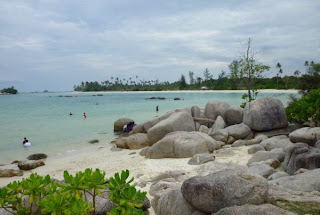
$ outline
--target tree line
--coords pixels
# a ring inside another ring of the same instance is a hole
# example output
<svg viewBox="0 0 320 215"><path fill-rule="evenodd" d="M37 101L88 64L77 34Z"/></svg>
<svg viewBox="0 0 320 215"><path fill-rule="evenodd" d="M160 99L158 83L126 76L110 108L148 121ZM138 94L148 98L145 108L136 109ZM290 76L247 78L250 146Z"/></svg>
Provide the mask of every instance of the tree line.
<svg viewBox="0 0 320 215"><path fill-rule="evenodd" d="M315 63L312 61L305 61L306 72L302 72L298 70L294 71L293 75L283 75L283 70L281 64L277 63L275 66L278 70L276 76L269 78L263 76L262 71L269 70L271 67L261 64L247 67L256 70L261 70L260 73L251 77L250 75L254 72L249 70L247 75L243 74L244 69L240 67L245 67L246 57L241 60L234 60L228 65L229 71L222 70L219 74L217 79L214 79L212 73L207 69L205 69L202 77L196 76L193 71L188 71L188 81L185 75L182 74L180 79L174 82L161 82L158 80L149 80L139 79L139 76L126 78L112 77L108 80L101 82L82 82L81 84L74 86L74 90L86 92L91 91L154 91L177 90L199 90L203 89L218 90L247 90L248 84L249 82L251 84L253 89L302 89L315 88L320 85L319 73L320 63ZM253 63L253 59L250 60L248 55L247 59L247 63Z"/></svg>

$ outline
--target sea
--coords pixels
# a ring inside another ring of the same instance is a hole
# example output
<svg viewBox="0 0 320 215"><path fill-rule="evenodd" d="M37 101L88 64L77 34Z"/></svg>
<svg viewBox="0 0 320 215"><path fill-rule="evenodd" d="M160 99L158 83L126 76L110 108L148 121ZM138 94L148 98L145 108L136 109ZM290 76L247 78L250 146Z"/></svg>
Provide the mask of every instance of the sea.
<svg viewBox="0 0 320 215"><path fill-rule="evenodd" d="M111 142L116 136L113 131L113 125L116 120L120 118L127 117L134 119L135 123L138 124L158 116L170 110L183 107L190 107L194 105L204 108L207 102L213 100L221 100L226 102L233 106L239 106L243 101L241 98L243 92L197 91L167 91L163 92L98 92L86 93L65 92L49 93L20 93L16 95L0 95L0 164L8 164L15 160L23 160L29 155L35 153L44 153L50 156L60 155L64 153L73 152L93 145L88 142L91 140L97 139L101 145ZM286 107L290 95L297 93L283 92L260 92L257 98L268 97L277 97ZM24 136L31 142L32 146L28 148L23 147L22 143ZM151 97L164 97L164 100L152 100ZM88 116L85 120L82 116L83 112ZM156 113L156 106L160 108ZM182 100L174 100L174 98L179 98Z"/></svg>

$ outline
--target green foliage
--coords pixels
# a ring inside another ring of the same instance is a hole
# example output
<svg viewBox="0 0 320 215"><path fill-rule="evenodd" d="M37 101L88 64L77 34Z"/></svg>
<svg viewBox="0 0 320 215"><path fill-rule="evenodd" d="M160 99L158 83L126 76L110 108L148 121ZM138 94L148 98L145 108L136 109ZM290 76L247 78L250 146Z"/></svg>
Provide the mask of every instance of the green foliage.
<svg viewBox="0 0 320 215"><path fill-rule="evenodd" d="M180 80L179 85L179 89L183 90L184 88L185 90L187 85L186 80L184 74L183 76L182 74Z"/></svg>
<svg viewBox="0 0 320 215"><path fill-rule="evenodd" d="M309 93L305 95L300 99L298 99L290 103L286 109L286 111L287 119L291 122L296 122L301 123L308 122L311 120L314 124L319 126L320 124L320 88L316 89L312 89Z"/></svg>
<svg viewBox="0 0 320 215"><path fill-rule="evenodd" d="M9 88L5 88L0 91L2 93L13 94L17 94L18 91L13 87L13 86Z"/></svg>
<svg viewBox="0 0 320 215"><path fill-rule="evenodd" d="M252 94L251 98L250 99L247 93L246 93L242 95L242 99L245 100L240 106L241 108L245 108L245 107L247 103L255 100L258 94L258 91L254 89L251 90Z"/></svg>
<svg viewBox="0 0 320 215"><path fill-rule="evenodd" d="M107 215L116 215L120 214L127 215L134 215L145 214L141 208L142 208L144 200L145 200L146 192L136 191L135 185L131 185L134 179L135 178L131 178L128 182L127 180L129 177L129 171L127 170L121 172L121 176L117 173L109 179L110 181L108 187L111 193L109 197L111 201L115 203L115 205L112 209Z"/></svg>
<svg viewBox="0 0 320 215"><path fill-rule="evenodd" d="M49 175L44 177L40 176L35 173L30 175L30 177L19 181L15 181L0 189L0 207L5 209L8 213L25 215L38 210L37 213L45 214L70 215L95 214L96 197L106 192L110 192L109 200L113 202L114 206L109 214L145 214L141 208L147 192L136 191L135 184L131 185L134 179L127 181L129 174L129 170L122 171L121 176L117 173L110 180L109 185L105 176L105 172L98 170L87 169L83 172L77 172L74 176L65 171L64 176L65 183L60 184L51 179ZM92 196L92 204L88 204L88 195Z"/></svg>

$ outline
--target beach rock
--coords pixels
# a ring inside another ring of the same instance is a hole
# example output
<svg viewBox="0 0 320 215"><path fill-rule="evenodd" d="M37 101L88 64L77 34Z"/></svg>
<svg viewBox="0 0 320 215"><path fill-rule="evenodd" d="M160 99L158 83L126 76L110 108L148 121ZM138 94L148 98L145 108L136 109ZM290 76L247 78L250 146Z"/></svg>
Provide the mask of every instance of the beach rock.
<svg viewBox="0 0 320 215"><path fill-rule="evenodd" d="M301 168L297 170L294 174L295 175L307 172L308 171L310 170L307 169Z"/></svg>
<svg viewBox="0 0 320 215"><path fill-rule="evenodd" d="M166 119L171 116L174 112L175 111L170 111L166 113L153 119L143 123L143 130L147 131L146 132L155 125L160 122Z"/></svg>
<svg viewBox="0 0 320 215"><path fill-rule="evenodd" d="M121 118L117 120L114 123L114 132L116 132L123 131L123 127L129 123L129 122L133 122L134 120L130 118Z"/></svg>
<svg viewBox="0 0 320 215"><path fill-rule="evenodd" d="M208 213L214 213L223 208L235 205L254 204L262 204L267 200L268 183L263 179L246 172L238 172L231 170L223 170L218 172L204 176L196 176L186 180L182 185L181 189L184 199L192 206L201 211Z"/></svg>
<svg viewBox="0 0 320 215"><path fill-rule="evenodd" d="M237 139L232 136L228 136L228 140L227 140L226 144L230 144L229 145L234 143L236 140Z"/></svg>
<svg viewBox="0 0 320 215"><path fill-rule="evenodd" d="M269 176L275 172L275 170L273 168L266 164L260 164L256 165L253 165L249 167L249 169L252 173L260 175L264 177L264 178L268 178Z"/></svg>
<svg viewBox="0 0 320 215"><path fill-rule="evenodd" d="M315 191L319 191L320 189L320 169L313 169L315 170L310 170L306 172L301 174L284 177L270 181L269 183L273 184L278 185L285 188L296 191L310 192Z"/></svg>
<svg viewBox="0 0 320 215"><path fill-rule="evenodd" d="M236 124L228 127L222 130L227 131L228 135L234 137L236 139L242 139L246 137L250 134L251 130L248 126L242 123L240 124Z"/></svg>
<svg viewBox="0 0 320 215"><path fill-rule="evenodd" d="M226 112L225 114L226 116L226 122L228 126L236 124L241 124L243 121L243 114L244 110L242 108L238 107L229 107Z"/></svg>
<svg viewBox="0 0 320 215"><path fill-rule="evenodd" d="M215 160L215 156L212 155L207 153L202 153L204 154L197 154L192 157L188 162L189 165L200 165L204 163L211 162L209 161L213 161Z"/></svg>
<svg viewBox="0 0 320 215"><path fill-rule="evenodd" d="M118 151L122 151L122 149L115 146L112 146L110 149L110 151L117 152Z"/></svg>
<svg viewBox="0 0 320 215"><path fill-rule="evenodd" d="M286 119L285 111L283 105L279 99L270 97L263 98L257 99L247 104L244 110L244 114L243 121L250 129L257 131L264 131L281 128L287 127L288 123Z"/></svg>
<svg viewBox="0 0 320 215"><path fill-rule="evenodd" d="M175 97L174 100L183 100L181 98Z"/></svg>
<svg viewBox="0 0 320 215"><path fill-rule="evenodd" d="M226 124L224 120L221 116L217 116L217 117L214 124L213 125L211 129L213 131L219 130L220 129L224 129L226 126Z"/></svg>
<svg viewBox="0 0 320 215"><path fill-rule="evenodd" d="M230 106L229 104L223 101L220 101L214 100L209 102L208 102L205 107L205 117L211 119L215 120L218 117L216 116L221 116L224 120L225 121L226 121L226 117L225 114L227 110Z"/></svg>
<svg viewBox="0 0 320 215"><path fill-rule="evenodd" d="M276 159L268 159L268 160L256 162L254 162L248 165L249 167L257 165L261 165L264 164L269 166L273 168L274 169L275 169L280 166L280 161Z"/></svg>
<svg viewBox="0 0 320 215"><path fill-rule="evenodd" d="M130 149L138 149L143 148L147 146L149 146L149 142L147 134L141 133L136 133L138 134L134 134L126 138L126 144L129 150Z"/></svg>
<svg viewBox="0 0 320 215"><path fill-rule="evenodd" d="M316 127L312 128L308 127L304 127L306 128L303 128L296 130L289 134L289 137L292 142L295 143L299 142L306 143L311 146L314 146L317 141L320 140L320 127Z"/></svg>
<svg viewBox="0 0 320 215"><path fill-rule="evenodd" d="M220 145L213 139L209 136L205 134L198 132L186 132L180 131L178 132L173 132L167 135L162 139L153 145L148 151L146 158L150 158L154 159L161 158L182 158L191 157L196 154L203 153L209 153L216 149L220 148Z"/></svg>
<svg viewBox="0 0 320 215"><path fill-rule="evenodd" d="M238 206L234 206L221 209L219 212L211 214L214 215L263 215L295 215L295 213L282 209L271 204L267 204L257 205L245 204L247 205Z"/></svg>
<svg viewBox="0 0 320 215"><path fill-rule="evenodd" d="M201 125L199 129L199 132L207 134L209 133L209 128L207 126L203 125Z"/></svg>
<svg viewBox="0 0 320 215"><path fill-rule="evenodd" d="M180 188L177 189L174 189L161 195L159 199L157 204L157 208L155 208L155 211L157 215L176 215L180 214L187 215L191 215L195 209L183 198Z"/></svg>
<svg viewBox="0 0 320 215"><path fill-rule="evenodd" d="M285 136L276 137L278 136L270 138L264 140L260 143L267 151L271 151L271 150L276 148L280 148L284 149L285 152L291 147L295 145Z"/></svg>
<svg viewBox="0 0 320 215"><path fill-rule="evenodd" d="M136 125L133 127L131 132L133 133L131 134L142 133L147 133L144 127L144 124L140 124Z"/></svg>
<svg viewBox="0 0 320 215"><path fill-rule="evenodd" d="M241 140L243 139L237 140L232 144L232 147L236 147L246 145L253 145L258 144L263 140L267 138L265 135L259 135L257 136L253 139L247 139Z"/></svg>
<svg viewBox="0 0 320 215"><path fill-rule="evenodd" d="M270 175L268 178L269 181L272 180L278 179L282 177L286 177L290 175L285 172L281 172L283 171L279 172L276 172Z"/></svg>
<svg viewBox="0 0 320 215"><path fill-rule="evenodd" d="M115 140L114 144L115 144L117 148L124 149L128 149L126 138L122 137L123 138L119 138Z"/></svg>
<svg viewBox="0 0 320 215"><path fill-rule="evenodd" d="M30 160L35 160L46 159L47 157L47 155L42 153L36 153L38 154L33 154L28 156L27 159Z"/></svg>
<svg viewBox="0 0 320 215"><path fill-rule="evenodd" d="M197 106L192 106L191 109L191 113L192 117L199 117L200 119L201 115L201 109Z"/></svg>
<svg viewBox="0 0 320 215"><path fill-rule="evenodd" d="M228 132L222 129L214 131L213 132L210 128L209 133L208 135L217 141L221 141L225 143L227 142L228 138Z"/></svg>
<svg viewBox="0 0 320 215"><path fill-rule="evenodd" d="M265 148L261 145L259 144L255 144L257 145L254 145L248 149L248 154L254 154L258 151L265 151Z"/></svg>
<svg viewBox="0 0 320 215"><path fill-rule="evenodd" d="M146 156L146 155L148 152L150 148L149 146L144 148L140 151L139 155L140 154L142 156Z"/></svg>
<svg viewBox="0 0 320 215"><path fill-rule="evenodd" d="M21 176L23 175L23 171L15 169L2 169L1 167L0 172L0 177L8 177Z"/></svg>
<svg viewBox="0 0 320 215"><path fill-rule="evenodd" d="M151 145L160 140L169 133L177 131L195 131L195 127L193 119L190 114L189 114L185 112L179 112L173 114L168 118L158 123L147 131L148 138Z"/></svg>
<svg viewBox="0 0 320 215"><path fill-rule="evenodd" d="M95 139L91 140L89 140L88 143L92 144L99 143L99 140Z"/></svg>
<svg viewBox="0 0 320 215"><path fill-rule="evenodd" d="M264 161L271 159L276 159L280 161L283 161L285 156L285 153L283 152L261 151L259 151L255 153L252 158L248 161L247 165L250 166L250 164L255 162Z"/></svg>
<svg viewBox="0 0 320 215"><path fill-rule="evenodd" d="M297 143L287 151L283 165L284 168L287 173L291 175L295 173L298 169L303 168L311 170L313 169L320 168L320 149L308 146L306 143Z"/></svg>
<svg viewBox="0 0 320 215"><path fill-rule="evenodd" d="M39 161L33 161L29 160L27 161L22 161L18 163L18 166L20 170L29 170L34 169L41 166L45 165L43 161L37 160Z"/></svg>

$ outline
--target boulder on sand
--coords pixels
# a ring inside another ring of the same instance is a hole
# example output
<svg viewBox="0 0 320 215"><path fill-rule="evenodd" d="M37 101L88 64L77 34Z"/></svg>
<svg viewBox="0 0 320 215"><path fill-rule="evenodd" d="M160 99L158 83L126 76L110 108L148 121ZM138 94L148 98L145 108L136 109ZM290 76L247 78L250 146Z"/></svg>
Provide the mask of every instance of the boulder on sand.
<svg viewBox="0 0 320 215"><path fill-rule="evenodd" d="M128 118L121 118L117 120L114 123L114 131L116 132L123 131L123 127L129 123L129 122L133 122L135 120Z"/></svg>
<svg viewBox="0 0 320 215"><path fill-rule="evenodd" d="M246 204L247 205L239 206L234 206L221 209L219 212L212 214L213 215L263 215L296 215L296 214L286 210L282 209L271 204L254 205Z"/></svg>
<svg viewBox="0 0 320 215"><path fill-rule="evenodd" d="M281 151L260 151L256 152L252 158L248 161L247 166L251 166L249 165L255 162L265 161L271 159L278 159L276 160L282 161L284 160L285 154L283 150Z"/></svg>
<svg viewBox="0 0 320 215"><path fill-rule="evenodd" d="M229 136L231 136L235 138L236 139L241 139L245 138L250 134L251 130L248 126L243 123L239 124L236 124L228 127L224 129L223 130L227 131Z"/></svg>
<svg viewBox="0 0 320 215"><path fill-rule="evenodd" d="M8 167L4 166L1 168L0 169L0 177L8 177L21 176L23 175L23 171L22 171L18 169L17 169L16 165L14 168L10 168L11 165L6 166Z"/></svg>
<svg viewBox="0 0 320 215"><path fill-rule="evenodd" d="M130 149L138 149L143 148L147 146L149 146L149 141L147 135L147 134L142 133L139 133L131 135L130 136L125 138L126 140L126 144L129 150Z"/></svg>
<svg viewBox="0 0 320 215"><path fill-rule="evenodd" d="M189 113L182 111L184 112L178 112L171 115L166 119L158 123L151 128L147 131L148 138L151 145L160 140L166 135L169 133L176 131L195 131L195 127L193 119L190 114L187 114Z"/></svg>
<svg viewBox="0 0 320 215"><path fill-rule="evenodd" d="M39 161L33 161L29 160L27 161L23 161L18 163L18 166L20 170L29 170L37 168L37 167L45 165L43 161L37 160Z"/></svg>
<svg viewBox="0 0 320 215"><path fill-rule="evenodd" d="M225 122L226 120L226 116L225 114L227 110L230 106L229 104L223 101L220 101L214 100L209 102L208 102L205 107L205 116L206 118L215 120L218 117L216 116L221 116L224 120Z"/></svg>
<svg viewBox="0 0 320 215"><path fill-rule="evenodd" d="M283 105L279 99L269 97L257 99L249 103L245 106L244 113L243 122L249 127L253 130L258 131L265 131L270 130L287 127L288 123L286 119L285 109L284 109Z"/></svg>
<svg viewBox="0 0 320 215"><path fill-rule="evenodd" d="M27 159L30 160L35 160L46 159L47 157L47 155L42 153L36 153L38 154L33 154L28 156Z"/></svg>
<svg viewBox="0 0 320 215"><path fill-rule="evenodd" d="M187 202L198 210L208 213L214 213L223 208L236 205L255 204L255 205L262 204L267 200L268 184L262 177L255 176L248 172L235 171L233 170L227 169L205 176L197 176L187 179L182 185L181 190L183 196Z"/></svg>
<svg viewBox="0 0 320 215"><path fill-rule="evenodd" d="M284 161L283 166L286 172L291 175L295 173L298 169L303 168L311 170L313 169L320 168L320 149L308 146L306 143L296 143L294 146L289 149L285 157Z"/></svg>
<svg viewBox="0 0 320 215"><path fill-rule="evenodd" d="M220 148L220 144L216 141L206 134L198 132L191 132L179 131L177 132L173 132L167 135L162 139L150 147L146 155L146 158L156 159L163 158L184 158L191 157L196 154L205 153L209 153L215 150Z"/></svg>
<svg viewBox="0 0 320 215"><path fill-rule="evenodd" d="M317 141L320 140L320 127L316 127L312 128L308 127L306 127L294 131L289 134L289 137L292 142L295 143L299 142L306 143L311 146L314 146Z"/></svg>
<svg viewBox="0 0 320 215"><path fill-rule="evenodd" d="M209 161L213 161L215 160L215 156L211 154L207 153L202 153L204 154L197 154L192 157L188 162L189 165L200 165L204 163L211 162Z"/></svg>

